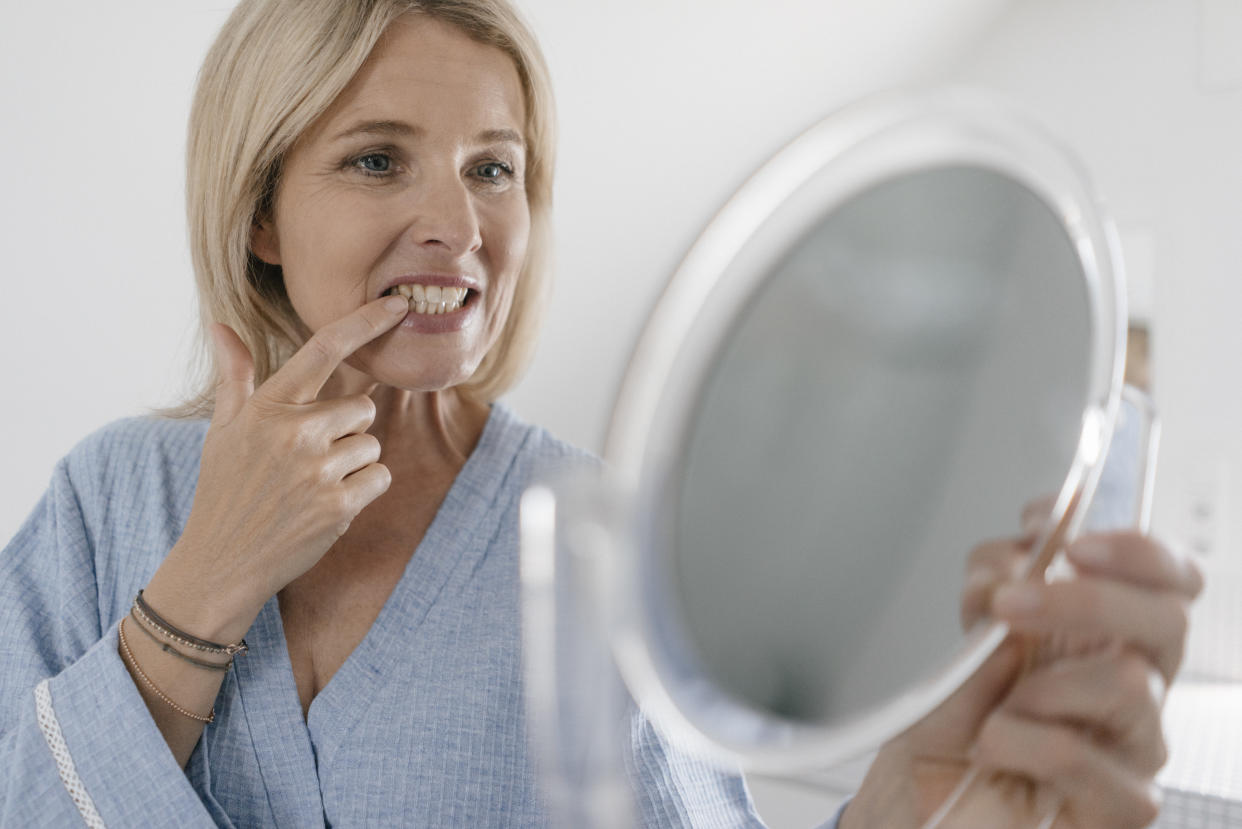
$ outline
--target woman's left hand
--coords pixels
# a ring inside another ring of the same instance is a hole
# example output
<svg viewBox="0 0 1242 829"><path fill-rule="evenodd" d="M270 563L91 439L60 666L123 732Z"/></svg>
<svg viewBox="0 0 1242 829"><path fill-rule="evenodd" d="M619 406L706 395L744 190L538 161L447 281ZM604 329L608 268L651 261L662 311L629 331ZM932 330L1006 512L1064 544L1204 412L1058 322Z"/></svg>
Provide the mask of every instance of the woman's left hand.
<svg viewBox="0 0 1242 829"><path fill-rule="evenodd" d="M1202 575L1192 560L1174 554L1151 539L1132 532L1086 535L1066 551L1079 576L1071 581L1010 583L995 590L990 603L994 616L1009 623L1014 634L971 680L942 706L884 747L843 819L842 829L875 826L920 826L947 795L966 768L968 757L987 772L972 789L971 817L981 826L1036 826L1051 803L1062 802L1056 829L1087 829L1146 826L1158 814L1159 794L1153 778L1167 757L1160 717L1166 690L1182 662L1190 603L1202 588ZM1042 662L1023 673L1028 643L1065 642L1109 643ZM1034 782L1036 788L1016 786L1012 775ZM1013 555L1027 554L1015 541Z"/></svg>
<svg viewBox="0 0 1242 829"><path fill-rule="evenodd" d="M1175 555L1148 538L1129 531L1083 537L1066 551L1079 576L1069 580L1005 585L992 598L993 616L1009 623L1013 632L1039 638L1062 636L1111 643L1106 647L1057 658L1021 677L998 709L985 720L978 736L975 761L985 768L1016 773L1051 784L1064 797L1067 826L1145 826L1157 817L1159 798L1153 779L1168 757L1160 720L1166 692L1182 662L1191 602L1203 588L1202 574L1191 559Z"/></svg>

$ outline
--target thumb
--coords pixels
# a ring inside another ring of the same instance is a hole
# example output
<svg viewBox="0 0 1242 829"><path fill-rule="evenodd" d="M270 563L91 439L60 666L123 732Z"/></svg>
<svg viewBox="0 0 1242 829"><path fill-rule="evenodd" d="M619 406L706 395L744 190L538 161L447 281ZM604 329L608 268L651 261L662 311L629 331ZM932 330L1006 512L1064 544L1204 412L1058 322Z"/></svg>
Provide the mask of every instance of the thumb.
<svg viewBox="0 0 1242 829"><path fill-rule="evenodd" d="M235 417L253 393L254 387L254 367L252 355L233 329L221 323L212 323L208 330L213 343L217 378L215 393L215 405L212 421L212 425L228 423Z"/></svg>

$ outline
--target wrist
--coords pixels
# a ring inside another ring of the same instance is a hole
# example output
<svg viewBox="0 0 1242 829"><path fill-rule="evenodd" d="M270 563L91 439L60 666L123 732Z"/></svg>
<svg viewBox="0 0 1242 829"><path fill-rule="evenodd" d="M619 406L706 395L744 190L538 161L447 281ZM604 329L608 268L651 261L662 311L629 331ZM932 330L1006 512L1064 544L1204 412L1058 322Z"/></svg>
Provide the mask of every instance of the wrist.
<svg viewBox="0 0 1242 829"><path fill-rule="evenodd" d="M912 760L900 736L880 749L854 795L841 814L837 829L871 829L875 827L892 827L896 829L917 829L921 824L914 784L915 771Z"/></svg>
<svg viewBox="0 0 1242 829"><path fill-rule="evenodd" d="M216 574L196 573L183 564L184 559L176 547L152 577L142 592L146 603L173 626L200 639L223 643L237 643L244 637L269 597L255 595L244 587L221 578Z"/></svg>

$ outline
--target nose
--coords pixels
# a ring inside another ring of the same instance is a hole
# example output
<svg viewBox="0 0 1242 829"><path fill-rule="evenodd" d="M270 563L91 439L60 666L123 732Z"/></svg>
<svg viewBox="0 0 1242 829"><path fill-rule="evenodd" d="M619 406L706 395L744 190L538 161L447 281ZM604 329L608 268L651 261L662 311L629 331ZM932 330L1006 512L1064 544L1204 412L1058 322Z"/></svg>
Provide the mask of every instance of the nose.
<svg viewBox="0 0 1242 829"><path fill-rule="evenodd" d="M455 258L478 250L481 245L481 236L476 204L467 184L454 173L425 178L418 188L417 206L412 217L410 230L419 246L442 248Z"/></svg>

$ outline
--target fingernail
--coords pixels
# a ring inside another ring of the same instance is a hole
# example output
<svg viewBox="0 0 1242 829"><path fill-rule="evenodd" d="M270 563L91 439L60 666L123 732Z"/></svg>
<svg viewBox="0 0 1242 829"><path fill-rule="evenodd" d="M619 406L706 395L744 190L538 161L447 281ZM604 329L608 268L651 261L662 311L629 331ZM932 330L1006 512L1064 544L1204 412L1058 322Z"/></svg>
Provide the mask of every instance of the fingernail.
<svg viewBox="0 0 1242 829"><path fill-rule="evenodd" d="M1077 541L1070 547L1069 552L1071 558L1081 563L1090 565L1101 566L1107 565L1111 557L1111 548L1106 543L1094 538L1088 538Z"/></svg>
<svg viewBox="0 0 1242 829"><path fill-rule="evenodd" d="M1045 515L1031 515L1024 518L1022 528L1024 536L1031 537L1038 537L1047 531L1051 523L1049 517Z"/></svg>
<svg viewBox="0 0 1242 829"><path fill-rule="evenodd" d="M382 306L385 310L391 313L395 313L399 311L408 311L409 307L409 301L403 296L398 295L387 297Z"/></svg>
<svg viewBox="0 0 1242 829"><path fill-rule="evenodd" d="M989 586L998 580L994 574L987 570L978 569L969 573L965 581L963 591L965 593L972 593L976 591Z"/></svg>
<svg viewBox="0 0 1242 829"><path fill-rule="evenodd" d="M1025 584L1007 585L998 589L994 597L993 607L996 612L1002 615L1025 615L1033 613L1041 607L1042 597L1040 588L1035 584Z"/></svg>

